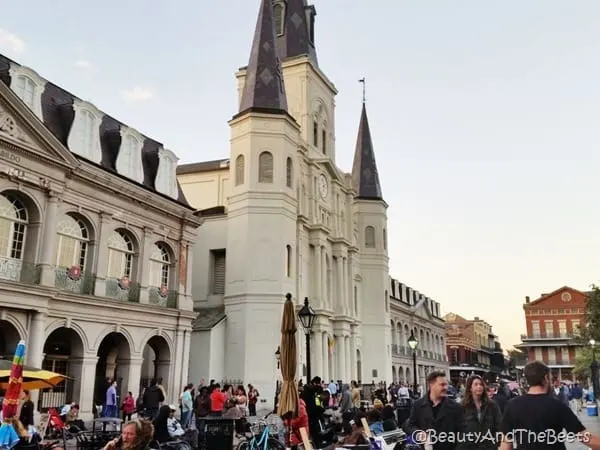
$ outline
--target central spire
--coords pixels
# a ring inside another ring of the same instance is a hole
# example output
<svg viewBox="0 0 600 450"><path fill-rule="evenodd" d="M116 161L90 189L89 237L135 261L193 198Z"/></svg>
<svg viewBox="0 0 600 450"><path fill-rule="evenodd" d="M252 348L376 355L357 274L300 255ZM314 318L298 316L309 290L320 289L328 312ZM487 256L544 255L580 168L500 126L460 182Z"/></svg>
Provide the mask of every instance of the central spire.
<svg viewBox="0 0 600 450"><path fill-rule="evenodd" d="M249 62L247 67L245 84L240 104L240 114L254 110L258 112L279 114L287 112L287 102L282 72L276 42L272 0L262 0L256 26Z"/></svg>

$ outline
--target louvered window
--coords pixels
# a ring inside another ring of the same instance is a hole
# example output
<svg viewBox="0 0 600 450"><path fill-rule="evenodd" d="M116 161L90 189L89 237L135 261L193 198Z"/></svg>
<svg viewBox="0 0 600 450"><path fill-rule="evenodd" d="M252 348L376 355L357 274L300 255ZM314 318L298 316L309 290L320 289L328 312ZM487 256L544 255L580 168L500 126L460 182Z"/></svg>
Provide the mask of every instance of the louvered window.
<svg viewBox="0 0 600 450"><path fill-rule="evenodd" d="M368 225L365 229L365 247L368 248L375 248L375 231L374 227Z"/></svg>
<svg viewBox="0 0 600 450"><path fill-rule="evenodd" d="M213 288L212 290L214 295L225 295L226 269L226 254L225 250L212 250L213 260L213 280L212 284Z"/></svg>
<svg viewBox="0 0 600 450"><path fill-rule="evenodd" d="M235 184L236 186L244 184L245 159L243 155L240 155L236 158L235 163Z"/></svg>
<svg viewBox="0 0 600 450"><path fill-rule="evenodd" d="M273 183L273 155L269 152L262 152L259 156L259 183Z"/></svg>
<svg viewBox="0 0 600 450"><path fill-rule="evenodd" d="M287 187L292 188L293 186L293 163L292 159L288 157L287 159L286 166L286 183Z"/></svg>

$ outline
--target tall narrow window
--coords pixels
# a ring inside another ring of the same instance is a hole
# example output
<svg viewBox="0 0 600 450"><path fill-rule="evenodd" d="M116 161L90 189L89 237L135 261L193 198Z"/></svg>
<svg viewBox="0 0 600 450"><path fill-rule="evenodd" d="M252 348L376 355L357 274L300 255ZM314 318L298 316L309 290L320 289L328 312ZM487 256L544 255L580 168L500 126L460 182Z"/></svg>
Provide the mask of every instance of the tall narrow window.
<svg viewBox="0 0 600 450"><path fill-rule="evenodd" d="M355 315L358 315L358 290L356 285L355 284L353 292L354 296L354 311Z"/></svg>
<svg viewBox="0 0 600 450"><path fill-rule="evenodd" d="M118 172L136 181L141 182L143 177L142 175L141 148L141 143L136 137L129 135L125 135L119 151L117 162L117 168Z"/></svg>
<svg viewBox="0 0 600 450"><path fill-rule="evenodd" d="M292 158L288 157L286 161L286 183L287 187L292 188L293 186L293 163Z"/></svg>
<svg viewBox="0 0 600 450"><path fill-rule="evenodd" d="M94 149L93 150L94 138L94 124L95 123L94 116L89 112L85 110L81 110L81 124L79 140L79 150L81 155L88 158L92 156Z"/></svg>
<svg viewBox="0 0 600 450"><path fill-rule="evenodd" d="M28 221L28 216L27 211L24 205L20 200L13 196L8 194L0 194L0 264L1 262L0 278L17 281L19 279L21 271L25 238Z"/></svg>
<svg viewBox="0 0 600 450"><path fill-rule="evenodd" d="M34 107L35 93L35 84L33 80L26 76L22 75L18 77L17 82L15 86L15 92L20 99L31 109L35 108Z"/></svg>
<svg viewBox="0 0 600 450"><path fill-rule="evenodd" d="M269 152L262 152L259 156L259 183L273 183L273 155Z"/></svg>
<svg viewBox="0 0 600 450"><path fill-rule="evenodd" d="M225 250L212 250L213 273L212 274L212 295L225 295L226 271L226 254Z"/></svg>
<svg viewBox="0 0 600 450"><path fill-rule="evenodd" d="M81 272L85 271L86 260L89 241L89 232L85 224L80 220L70 215L65 215L61 221L57 224L58 244L58 249L56 261L57 268L67 268L78 267Z"/></svg>
<svg viewBox="0 0 600 450"><path fill-rule="evenodd" d="M245 159L243 155L238 155L235 162L235 184L236 186L244 184Z"/></svg>
<svg viewBox="0 0 600 450"><path fill-rule="evenodd" d="M375 231L374 227L368 225L365 229L365 247L368 248L375 248Z"/></svg>
<svg viewBox="0 0 600 450"><path fill-rule="evenodd" d="M321 141L322 148L322 152L323 154L327 154L327 132L324 128L322 131L322 143Z"/></svg>
<svg viewBox="0 0 600 450"><path fill-rule="evenodd" d="M132 275L132 271L134 252L134 245L132 240L126 232L122 230L116 230L109 236L108 243L108 267L107 274L108 278L119 279L126 278L130 279Z"/></svg>
<svg viewBox="0 0 600 450"><path fill-rule="evenodd" d="M292 267L292 249L290 245L286 245L286 258L285 262L286 266L285 267L285 271L286 277L291 277Z"/></svg>
<svg viewBox="0 0 600 450"><path fill-rule="evenodd" d="M165 246L161 244L155 244L152 249L152 253L150 255L150 275L149 286L168 289L170 285L170 274L171 260L169 252Z"/></svg>
<svg viewBox="0 0 600 450"><path fill-rule="evenodd" d="M316 120L313 123L313 145L316 147L318 147L319 130L319 126Z"/></svg>
<svg viewBox="0 0 600 450"><path fill-rule="evenodd" d="M387 250L387 232L386 228L383 228L383 246L384 250Z"/></svg>

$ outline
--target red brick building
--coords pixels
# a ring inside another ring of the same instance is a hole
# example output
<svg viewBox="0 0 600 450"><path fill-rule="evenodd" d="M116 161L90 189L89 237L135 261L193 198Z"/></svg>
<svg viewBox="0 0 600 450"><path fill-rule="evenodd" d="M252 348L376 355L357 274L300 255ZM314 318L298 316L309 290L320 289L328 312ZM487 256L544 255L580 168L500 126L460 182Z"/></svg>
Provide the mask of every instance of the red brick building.
<svg viewBox="0 0 600 450"><path fill-rule="evenodd" d="M587 293L565 286L548 294L543 294L537 299L531 302L528 296L523 307L525 315L527 334L521 336L522 343L516 346L526 353L528 361L539 360L547 364L552 371L553 375L563 379L572 379L572 370L575 364L575 359L584 344L578 339L579 327L584 325L584 312Z"/></svg>

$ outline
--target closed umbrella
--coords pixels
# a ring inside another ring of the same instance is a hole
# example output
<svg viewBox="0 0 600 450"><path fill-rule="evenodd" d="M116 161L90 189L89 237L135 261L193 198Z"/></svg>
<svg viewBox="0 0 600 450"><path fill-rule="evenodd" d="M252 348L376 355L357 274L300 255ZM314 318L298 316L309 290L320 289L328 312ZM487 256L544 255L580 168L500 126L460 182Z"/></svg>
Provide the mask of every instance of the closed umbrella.
<svg viewBox="0 0 600 450"><path fill-rule="evenodd" d="M281 329L281 343L280 347L281 355L281 372L283 380L279 398L278 414L282 417L286 416L297 417L298 413L298 388L295 379L295 375L297 367L297 359L296 336L297 329L296 324L295 310L291 294L287 294L283 313Z"/></svg>
<svg viewBox="0 0 600 450"><path fill-rule="evenodd" d="M0 449L7 450L15 446L19 441L19 437L16 432L14 425L14 420L17 412L22 386L22 380L23 366L25 354L25 342L21 340L17 346L11 366L10 378L2 404L2 415L3 421L0 427Z"/></svg>

